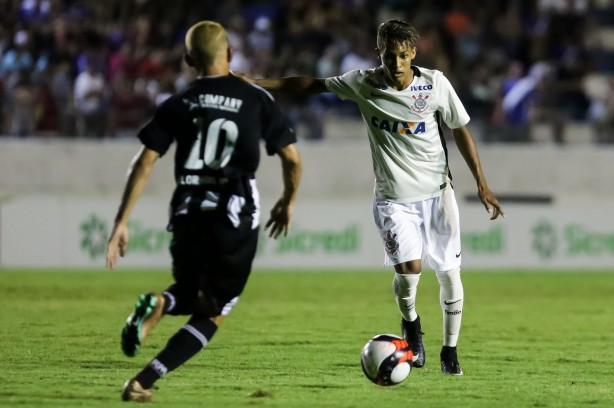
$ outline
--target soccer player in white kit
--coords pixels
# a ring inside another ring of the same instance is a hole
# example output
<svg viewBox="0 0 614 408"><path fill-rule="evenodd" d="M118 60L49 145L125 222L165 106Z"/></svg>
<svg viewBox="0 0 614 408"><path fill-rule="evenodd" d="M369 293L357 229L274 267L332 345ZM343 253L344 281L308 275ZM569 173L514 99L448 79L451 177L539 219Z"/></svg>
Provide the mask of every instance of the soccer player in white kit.
<svg viewBox="0 0 614 408"><path fill-rule="evenodd" d="M402 316L401 323L402 334L414 350L414 367L423 367L426 362L420 320L415 308L417 288L422 269L422 261L435 270L440 286L440 301L443 317L443 345L440 355L442 373L462 376L456 350L462 315L464 295L460 274L461 256L461 245L458 208L452 187L445 142L440 124L442 121L451 128L455 142L477 182L478 196L493 220L503 215L499 202L490 189L484 176L475 144L466 126L469 116L447 78L439 71L410 65L416 54L416 45L419 35L413 26L403 21L390 20L378 26L377 49L381 65L372 69L351 71L341 76L327 78L291 77L272 79L259 79L243 78L272 91L303 93L333 92L342 99L354 101L358 106L366 125L372 155L375 178L373 214L386 251L385 265L394 267L393 291Z"/></svg>

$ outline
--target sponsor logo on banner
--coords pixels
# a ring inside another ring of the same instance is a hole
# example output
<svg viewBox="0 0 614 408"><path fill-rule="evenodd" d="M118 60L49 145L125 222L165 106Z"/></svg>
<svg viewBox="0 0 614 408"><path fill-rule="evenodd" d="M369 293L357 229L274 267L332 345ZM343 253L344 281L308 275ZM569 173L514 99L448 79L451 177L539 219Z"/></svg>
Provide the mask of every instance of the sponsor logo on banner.
<svg viewBox="0 0 614 408"><path fill-rule="evenodd" d="M538 254L541 259L548 259L555 255L557 250L558 240L554 225L550 222L546 220L541 220L531 228L533 236L532 245L532 250Z"/></svg>
<svg viewBox="0 0 614 408"><path fill-rule="evenodd" d="M262 229L257 254L257 256L274 255L309 255L316 254L339 255L349 255L358 253L361 246L360 234L361 235L359 224L350 224L340 229L306 229L294 228L288 236L273 240L265 236L267 234Z"/></svg>
<svg viewBox="0 0 614 408"><path fill-rule="evenodd" d="M496 226L484 231L473 231L461 233L461 245L464 251L474 254L500 254L504 252L505 248L505 242L503 236L503 230L501 226Z"/></svg>
<svg viewBox="0 0 614 408"><path fill-rule="evenodd" d="M147 254L167 252L171 238L171 234L164 229L153 227L149 227L139 220L128 221L130 239L126 250L132 253L143 253ZM80 248L82 252L86 253L91 260L97 260L103 258L106 254L107 242L111 228L111 224L102 217L97 214L92 213L80 222L80 229L81 233Z"/></svg>
<svg viewBox="0 0 614 408"><path fill-rule="evenodd" d="M535 253L542 259L549 259L555 256L563 256L567 257L582 256L614 256L614 231L605 232L592 230L585 226L576 224L563 224L558 226L553 222L547 219L541 219L532 227L531 231L533 235L532 248Z"/></svg>
<svg viewBox="0 0 614 408"><path fill-rule="evenodd" d="M93 260L98 259L106 254L106 249L108 237L108 226L105 220L95 214L90 214L88 218L80 222L81 239L80 244L81 251L82 251L88 254L89 258Z"/></svg>

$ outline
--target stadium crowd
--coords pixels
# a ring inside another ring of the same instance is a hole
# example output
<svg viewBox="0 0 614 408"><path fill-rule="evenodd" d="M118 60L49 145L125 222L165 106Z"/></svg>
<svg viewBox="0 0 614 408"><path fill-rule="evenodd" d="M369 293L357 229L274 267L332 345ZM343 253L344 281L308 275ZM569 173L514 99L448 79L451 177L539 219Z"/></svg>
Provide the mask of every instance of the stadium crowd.
<svg viewBox="0 0 614 408"><path fill-rule="evenodd" d="M183 37L190 24L203 19L217 20L227 28L234 54L232 68L258 78L301 74L323 77L340 74L350 70L376 66L375 35L378 24L390 18L404 19L417 27L421 34L415 64L442 70L453 83L479 131L475 136L485 142L529 142L530 125L543 122L551 128L554 142L562 143L565 126L570 122L592 124L595 142L614 142L614 55L612 38L604 35L614 28L614 5L611 0L511 0L506 2L473 0L251 0L179 0L170 4L163 0L0 0L0 135L21 136L50 136L115 137L134 132L148 117L155 106L193 80L193 74L183 61ZM327 94L302 100L281 95L291 119L305 128L302 138L321 139L325 137L321 118L324 114L357 115L353 108ZM586 85L592 77L601 79L592 90Z"/></svg>

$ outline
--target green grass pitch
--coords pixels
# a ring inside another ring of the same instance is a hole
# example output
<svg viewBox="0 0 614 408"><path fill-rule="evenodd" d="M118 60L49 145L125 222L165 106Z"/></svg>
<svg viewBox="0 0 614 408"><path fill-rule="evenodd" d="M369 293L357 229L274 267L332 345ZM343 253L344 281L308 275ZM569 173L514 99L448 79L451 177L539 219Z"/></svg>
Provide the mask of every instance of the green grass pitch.
<svg viewBox="0 0 614 408"><path fill-rule="evenodd" d="M399 316L391 291L392 272L386 268L370 271L254 271L244 294L209 346L187 364L158 382L156 405L162 407L520 407L614 407L614 272L465 271L463 275L466 301L458 355L466 376L448 378L440 373L438 355L441 345L441 318L436 277L431 271L424 271L418 294L418 310L422 318L427 359L426 368L414 370L405 382L393 387L379 387L369 382L362 374L359 360L362 347L375 333L399 333ZM131 359L122 355L119 345L119 333L139 293L166 288L171 275L158 271L95 271L79 272L0 270L0 407L124 407L118 396L123 382L138 371L185 321L184 317L166 317L146 341L138 357Z"/></svg>

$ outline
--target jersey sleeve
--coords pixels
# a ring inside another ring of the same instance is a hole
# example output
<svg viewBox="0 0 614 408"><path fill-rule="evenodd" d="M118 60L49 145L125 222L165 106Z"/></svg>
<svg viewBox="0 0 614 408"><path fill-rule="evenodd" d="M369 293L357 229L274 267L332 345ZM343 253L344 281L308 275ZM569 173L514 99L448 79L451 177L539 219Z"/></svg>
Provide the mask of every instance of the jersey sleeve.
<svg viewBox="0 0 614 408"><path fill-rule="evenodd" d="M280 149L297 141L295 133L290 125L286 116L275 102L274 98L267 91L263 96L264 101L263 130L263 139L265 142L265 147L268 155L273 155Z"/></svg>
<svg viewBox="0 0 614 408"><path fill-rule="evenodd" d="M464 126L469 122L470 118L460 99L456 93L448 79L442 74L439 77L439 83L438 88L440 91L441 104L439 110L441 112L443 121L452 129L458 128Z"/></svg>
<svg viewBox="0 0 614 408"><path fill-rule="evenodd" d="M325 84L328 90L336 94L340 98L344 100L354 100L356 97L359 80L363 71L357 70L352 70L340 76L325 78Z"/></svg>
<svg viewBox="0 0 614 408"><path fill-rule="evenodd" d="M169 104L163 102L156 110L153 116L147 124L140 129L137 136L146 147L159 153L161 157L166 153L173 142L174 139L169 129L171 129L170 123Z"/></svg>

